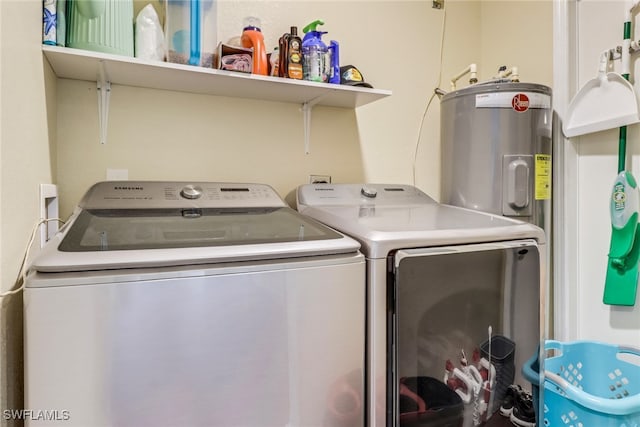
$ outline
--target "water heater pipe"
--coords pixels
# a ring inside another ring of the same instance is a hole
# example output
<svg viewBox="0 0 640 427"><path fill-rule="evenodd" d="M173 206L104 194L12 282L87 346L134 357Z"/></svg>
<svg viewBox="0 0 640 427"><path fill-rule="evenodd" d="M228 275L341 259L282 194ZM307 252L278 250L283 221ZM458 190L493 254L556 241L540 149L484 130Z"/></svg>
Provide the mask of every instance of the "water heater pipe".
<svg viewBox="0 0 640 427"><path fill-rule="evenodd" d="M470 73L471 75L469 82L470 84L474 84L478 82L477 75L477 64L473 63L454 76L451 80L451 91L456 90L456 82L466 74Z"/></svg>
<svg viewBox="0 0 640 427"><path fill-rule="evenodd" d="M519 80L519 74L518 67L514 66L512 68L508 69L505 67L501 67L498 72L497 78L499 79L503 79L509 77L512 82L518 82Z"/></svg>

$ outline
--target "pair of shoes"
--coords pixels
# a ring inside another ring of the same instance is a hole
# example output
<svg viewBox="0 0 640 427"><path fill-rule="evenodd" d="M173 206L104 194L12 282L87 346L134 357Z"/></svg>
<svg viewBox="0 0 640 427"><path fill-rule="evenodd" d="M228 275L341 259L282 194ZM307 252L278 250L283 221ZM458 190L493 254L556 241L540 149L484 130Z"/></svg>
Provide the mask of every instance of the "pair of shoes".
<svg viewBox="0 0 640 427"><path fill-rule="evenodd" d="M517 398L510 417L510 421L515 425L521 427L536 427L536 421L535 410L531 393L525 392Z"/></svg>
<svg viewBox="0 0 640 427"><path fill-rule="evenodd" d="M513 384L508 387L504 398L502 402L499 410L501 415L508 418L511 416L514 406L518 396L525 391L518 385Z"/></svg>

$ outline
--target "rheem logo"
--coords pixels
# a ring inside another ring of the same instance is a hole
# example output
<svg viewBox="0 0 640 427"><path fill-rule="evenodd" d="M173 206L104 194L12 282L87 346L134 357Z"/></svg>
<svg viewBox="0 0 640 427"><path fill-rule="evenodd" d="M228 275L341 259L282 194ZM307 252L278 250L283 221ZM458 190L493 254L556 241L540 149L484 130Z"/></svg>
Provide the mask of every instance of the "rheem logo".
<svg viewBox="0 0 640 427"><path fill-rule="evenodd" d="M512 102L512 108L517 112L524 112L528 110L530 104L529 99L527 95L523 93L518 93L513 97Z"/></svg>

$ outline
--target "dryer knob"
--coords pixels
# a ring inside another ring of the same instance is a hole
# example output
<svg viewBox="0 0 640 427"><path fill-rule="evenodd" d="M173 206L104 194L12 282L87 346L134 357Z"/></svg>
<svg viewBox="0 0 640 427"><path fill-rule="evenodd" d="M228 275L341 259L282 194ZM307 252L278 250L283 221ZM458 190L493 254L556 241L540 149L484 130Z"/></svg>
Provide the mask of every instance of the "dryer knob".
<svg viewBox="0 0 640 427"><path fill-rule="evenodd" d="M361 194L366 197L371 198L375 198L377 195L377 189L372 187L364 186L361 190Z"/></svg>
<svg viewBox="0 0 640 427"><path fill-rule="evenodd" d="M183 198L192 200L200 198L202 195L203 191L201 187L193 185L187 185L181 190L180 194Z"/></svg>

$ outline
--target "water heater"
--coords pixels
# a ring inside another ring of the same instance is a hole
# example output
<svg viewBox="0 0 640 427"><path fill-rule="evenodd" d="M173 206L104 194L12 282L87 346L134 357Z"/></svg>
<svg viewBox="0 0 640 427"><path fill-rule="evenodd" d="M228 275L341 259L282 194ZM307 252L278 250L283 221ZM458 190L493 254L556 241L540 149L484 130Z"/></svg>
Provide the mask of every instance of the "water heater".
<svg viewBox="0 0 640 427"><path fill-rule="evenodd" d="M552 147L552 127L551 88L539 84L504 82L494 82L475 85L447 93L441 98L441 129L442 177L441 198L444 203L515 218L535 224L549 232L551 219Z"/></svg>

